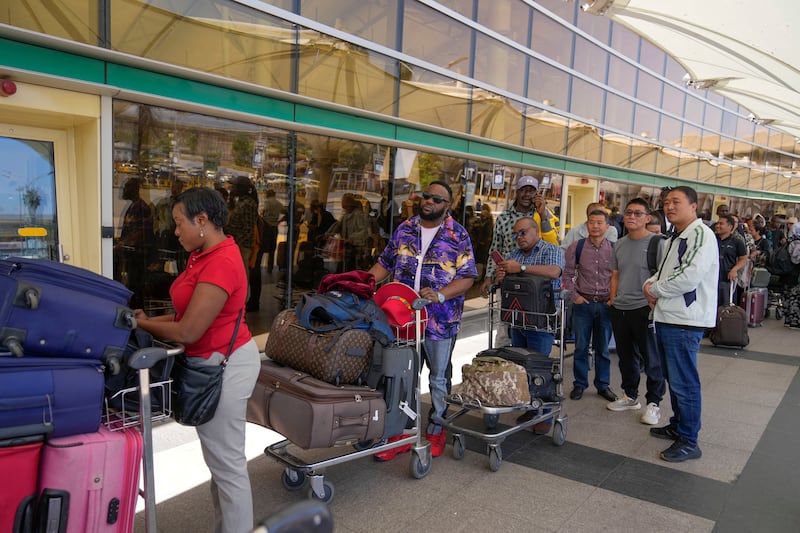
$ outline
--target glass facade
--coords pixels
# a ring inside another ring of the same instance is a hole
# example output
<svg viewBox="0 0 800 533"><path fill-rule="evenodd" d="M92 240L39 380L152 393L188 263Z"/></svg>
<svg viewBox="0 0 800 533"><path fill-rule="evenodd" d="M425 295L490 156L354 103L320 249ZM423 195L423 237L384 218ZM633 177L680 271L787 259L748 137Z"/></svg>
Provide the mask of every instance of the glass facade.
<svg viewBox="0 0 800 533"><path fill-rule="evenodd" d="M56 3L11 1L0 22L169 64L364 110L555 154L565 154L626 169L724 186L756 188L769 192L791 190L792 162L796 160L794 139L747 120L747 110L708 91L689 90L681 84L683 69L663 51L619 26L580 11L577 3L549 0L533 3L478 0L423 3L415 1L327 2L304 0L242 3L232 0L181 0L96 2L62 0ZM540 105L578 129L595 128L595 133L574 144L569 133L554 145L549 125L540 128L538 113L528 111ZM644 142L657 152L656 165L635 150L618 149L621 135L629 147ZM37 3L46 17L34 17L26 6ZM703 129L702 150L697 150L697 130Z"/></svg>
<svg viewBox="0 0 800 533"><path fill-rule="evenodd" d="M560 0L523 1L457 0L424 3L414 0L282 0L241 2L234 0L9 0L0 15L0 23L120 53L119 63L134 55L139 69L151 63L178 79L191 79L191 72L212 75L220 87L247 87L254 95L276 94L290 101L305 98L393 127L410 124L453 140L454 148L445 154L318 133L327 126L319 115L317 127L292 130L264 115L251 121L237 121L119 99L114 101L115 235L120 236L131 198L124 195L125 184L134 179L153 219L151 243L137 257L122 248L114 259L117 278L144 277L146 303L156 307L182 256L160 214L174 184L224 187L232 176L247 175L256 185L263 205L269 189L286 208L273 257L266 259L286 286L309 287L321 272L369 266L396 222L414 212L414 193L432 179L446 179L457 192L453 210L470 230L481 225L476 204L490 205L489 216L499 214L513 199L510 185L523 171L551 181L546 195L553 209L559 208L564 179L556 168L535 161L578 161L613 171L620 181L602 180L598 188L607 207L621 209L632 196L646 196L657 206L659 187L682 180L699 188L709 209L722 200L706 191L748 190L741 198L725 198L743 214L795 211L792 205L752 198L798 193L796 139L748 119L748 111L709 90L685 87L682 67L658 48L619 25L581 12L577 3ZM344 194L357 198L370 222L369 235L345 261L326 252L328 234L314 234L317 204L338 219ZM458 156L466 142L497 147L528 163L524 168L497 159ZM235 97L230 97L228 111L248 113ZM498 171L505 179L501 188L491 188ZM425 138L410 140L424 146Z"/></svg>

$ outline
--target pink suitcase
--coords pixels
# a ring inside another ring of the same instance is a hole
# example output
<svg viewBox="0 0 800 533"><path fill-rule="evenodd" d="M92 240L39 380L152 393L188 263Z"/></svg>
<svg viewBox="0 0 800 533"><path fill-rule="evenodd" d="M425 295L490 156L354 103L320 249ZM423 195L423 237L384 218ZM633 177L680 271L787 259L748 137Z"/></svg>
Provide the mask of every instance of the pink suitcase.
<svg viewBox="0 0 800 533"><path fill-rule="evenodd" d="M751 287L743 293L744 306L747 314L749 327L758 327L763 325L763 321L766 309L768 292L767 288L759 288Z"/></svg>
<svg viewBox="0 0 800 533"><path fill-rule="evenodd" d="M139 478L143 447L142 435L134 427L112 432L101 424L99 432L51 439L45 445L42 451L38 487L41 495L39 505L40 519L48 523L48 531L64 531L68 533L128 533L133 531L136 503L139 492ZM66 530L56 526L68 507Z"/></svg>

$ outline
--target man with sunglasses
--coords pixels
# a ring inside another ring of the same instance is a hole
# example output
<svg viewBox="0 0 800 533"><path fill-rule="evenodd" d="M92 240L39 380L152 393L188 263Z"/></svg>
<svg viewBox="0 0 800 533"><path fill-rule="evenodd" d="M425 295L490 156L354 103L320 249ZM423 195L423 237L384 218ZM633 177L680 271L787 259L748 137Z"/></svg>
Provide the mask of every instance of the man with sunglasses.
<svg viewBox="0 0 800 533"><path fill-rule="evenodd" d="M516 248L517 244L513 234L513 227L518 220L526 217L533 219L539 230L540 239L558 246L558 236L554 227L555 217L546 206L546 200L539 192L539 182L534 176L524 175L519 178L515 184L516 196L515 200L511 207L499 215L496 220L492 239L489 249L489 258L494 250L498 252L505 258ZM483 297L488 297L489 289L496 274L497 268L494 261L489 260L486 269L486 277L480 291ZM495 343L497 347L508 346L511 341L507 327L498 327Z"/></svg>
<svg viewBox="0 0 800 533"><path fill-rule="evenodd" d="M394 281L413 287L422 297L432 301L427 308L428 319L423 346L423 355L429 370L429 386L432 405L425 437L431 444L432 457L442 455L446 440L443 423L447 406L445 398L450 387L448 369L455 339L459 331L466 292L473 284L478 275L469 233L447 212L452 200L452 190L446 182L433 180L422 194L419 213L400 224L395 231L390 241L370 271L379 283L391 275ZM396 448L375 455L376 459L386 461L411 447Z"/></svg>

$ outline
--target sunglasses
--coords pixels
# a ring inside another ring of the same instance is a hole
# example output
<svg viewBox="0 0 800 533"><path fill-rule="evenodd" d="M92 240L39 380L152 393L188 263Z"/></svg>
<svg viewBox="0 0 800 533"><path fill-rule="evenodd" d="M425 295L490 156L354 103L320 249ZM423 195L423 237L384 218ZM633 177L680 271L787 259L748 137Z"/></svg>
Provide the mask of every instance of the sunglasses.
<svg viewBox="0 0 800 533"><path fill-rule="evenodd" d="M514 239L516 239L520 237L524 237L532 228L528 227L530 228L523 229L518 231L511 234Z"/></svg>
<svg viewBox="0 0 800 533"><path fill-rule="evenodd" d="M642 217L648 214L644 211L629 210L625 210L624 213L625 216Z"/></svg>
<svg viewBox="0 0 800 533"><path fill-rule="evenodd" d="M422 197L425 201L426 200L432 199L436 205L441 204L445 202L449 202L450 201L443 197L438 195L434 195L428 192L424 192L422 193Z"/></svg>

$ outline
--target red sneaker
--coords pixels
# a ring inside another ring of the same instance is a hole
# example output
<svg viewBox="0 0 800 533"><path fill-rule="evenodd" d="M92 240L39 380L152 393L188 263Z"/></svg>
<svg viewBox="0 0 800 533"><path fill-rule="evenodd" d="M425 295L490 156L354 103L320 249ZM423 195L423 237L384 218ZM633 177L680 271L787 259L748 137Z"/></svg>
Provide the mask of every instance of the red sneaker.
<svg viewBox="0 0 800 533"><path fill-rule="evenodd" d="M444 450L446 442L446 434L443 429L439 434L426 433L426 438L431 444L431 453L432 457L436 457L441 456Z"/></svg>
<svg viewBox="0 0 800 533"><path fill-rule="evenodd" d="M411 450L411 443L403 446L398 447L374 454L373 456L375 461L382 462L389 461L399 454L407 452ZM395 442L406 437L405 433L397 436L390 437L387 441L387 443Z"/></svg>

